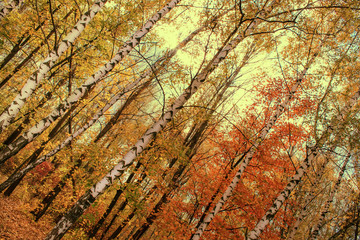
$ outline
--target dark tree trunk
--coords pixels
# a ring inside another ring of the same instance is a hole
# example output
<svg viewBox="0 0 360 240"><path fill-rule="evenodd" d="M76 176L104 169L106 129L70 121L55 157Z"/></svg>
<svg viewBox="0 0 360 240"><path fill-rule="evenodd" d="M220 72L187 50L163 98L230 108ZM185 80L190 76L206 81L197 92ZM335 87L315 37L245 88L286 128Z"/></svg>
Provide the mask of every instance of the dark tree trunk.
<svg viewBox="0 0 360 240"><path fill-rule="evenodd" d="M3 67L7 66L6 65L20 50L31 38L31 35L29 35L29 31L28 31L22 35L17 42L13 47L9 54L6 56L0 64L0 71ZM44 21L40 23L40 25L35 28L35 31L38 31L45 23L45 21ZM53 14L57 11L59 10L61 5L60 5L51 13ZM0 87L2 86L1 84Z"/></svg>
<svg viewBox="0 0 360 240"><path fill-rule="evenodd" d="M35 221L37 221L44 215L46 211L58 194L59 194L69 178L71 178L76 169L81 166L82 161L83 160L79 159L76 164L70 170L55 187L52 191L48 193L37 208L30 212L35 216Z"/></svg>

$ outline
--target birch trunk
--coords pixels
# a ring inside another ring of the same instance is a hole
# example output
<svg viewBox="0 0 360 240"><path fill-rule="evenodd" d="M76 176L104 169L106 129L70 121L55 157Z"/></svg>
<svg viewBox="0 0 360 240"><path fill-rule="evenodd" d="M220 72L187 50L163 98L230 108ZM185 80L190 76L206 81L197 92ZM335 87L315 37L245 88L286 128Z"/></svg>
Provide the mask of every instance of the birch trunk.
<svg viewBox="0 0 360 240"><path fill-rule="evenodd" d="M322 226L325 219L327 213L328 213L330 206L333 201L335 195L339 187L348 162L351 156L351 154L349 153L345 160L345 161L341 170L339 173L338 179L337 180L332 191L331 192L326 203L323 211L321 212L320 217L318 220L318 222L314 228L313 228L310 239L317 239L320 230Z"/></svg>
<svg viewBox="0 0 360 240"><path fill-rule="evenodd" d="M74 27L52 52L50 53L40 65L38 69L32 74L20 91L20 92L11 103L9 107L0 115L0 132L4 130L11 122L18 113L25 103L28 98L35 90L40 82L42 81L46 74L63 53L70 47L85 28L86 26L103 7L107 0L97 0L92 6L89 11L82 15L80 19Z"/></svg>
<svg viewBox="0 0 360 240"><path fill-rule="evenodd" d="M17 42L10 51L5 58L1 61L0 66L0 70L6 66L11 60L22 48L26 43L28 43L32 36L33 35L29 34L30 30L28 30L19 38ZM45 24L45 21L44 21L40 23L34 30L37 31ZM52 14L54 14L60 9L61 5L61 3L53 12L52 10ZM47 39L49 38L49 34L46 38ZM2 84L0 84L0 89L2 86ZM72 12L71 10L69 14ZM54 28L53 31L55 30Z"/></svg>
<svg viewBox="0 0 360 240"><path fill-rule="evenodd" d="M50 31L50 32L40 44L36 47L19 63L0 83L0 88L2 88L13 76L25 66L27 65L27 64L33 57L41 48L55 32L56 29L55 28ZM69 11L64 17L63 20L66 20L70 15L73 11L73 10ZM19 51L24 44L31 38L29 37L25 40L27 41L23 41L19 47L18 49ZM36 30L41 27L41 25L35 29ZM5 63L6 65L5 59L3 63L5 67ZM15 51L14 55L14 57L16 53ZM10 61L11 58L7 60ZM56 10L60 8L58 6L58 8ZM54 65L53 68L55 67ZM1 66L0 68L1 70Z"/></svg>
<svg viewBox="0 0 360 240"><path fill-rule="evenodd" d="M178 50L185 46L189 42L200 32L205 29L205 25L204 25L192 33L185 39L175 48L162 57L151 66L149 70L142 74L137 80L130 84L125 87L121 92L117 94L100 110L96 113L90 121L67 138L63 142L48 153L35 161L34 161L27 165L24 169L17 173L12 175L4 182L0 186L0 192L2 191L14 182L18 181L18 179L22 178L30 171L38 165L45 161L54 155L62 149L70 144L73 140L84 132L89 128L109 109L119 100L127 93L138 86L146 79L146 81L141 87L140 91L148 86L153 78L158 72L161 68L165 66L168 61L176 54ZM110 128L105 127L98 135L94 141L98 141L105 133L104 130L109 130ZM120 108L123 109L128 102L127 100Z"/></svg>
<svg viewBox="0 0 360 240"><path fill-rule="evenodd" d="M295 93L297 89L300 85L307 71L317 55L317 53L315 53L310 60L306 65L304 69L298 78L285 99L282 103L277 106L275 113L271 118L267 124L260 133L258 138L254 142L254 143L244 157L240 165L239 169L235 175L232 181L228 187L225 191L221 198L212 211L208 214L204 220L200 225L194 235L193 234L191 240L198 240L201 236L214 217L220 210L227 200L229 198L239 182L241 177L247 166L251 160L256 150L261 143L265 138L268 133L277 120L284 111L285 108L289 106L290 101ZM234 162L239 161L235 158ZM240 159L240 156L236 157Z"/></svg>
<svg viewBox="0 0 360 240"><path fill-rule="evenodd" d="M9 14L12 10L18 6L20 6L23 2L23 0L14 0L12 1L6 6L1 9L0 10L0 21Z"/></svg>
<svg viewBox="0 0 360 240"><path fill-rule="evenodd" d="M323 145L326 140L326 136L334 132L334 130L345 115L349 113L350 108L354 106L357 100L360 96L360 87L357 92L353 95L341 112L342 113L338 115L334 118L339 121L331 121L331 123L324 132L318 142L314 146L310 148L311 152L306 154L308 155L296 173L285 188L280 194L274 202L273 206L269 209L261 220L257 224L253 230L248 234L248 239L257 239L261 233L265 228L270 221L272 220L276 213L280 208L284 201L287 199L291 192L296 186L300 182L301 178L305 173L307 168L311 162L314 158L316 154Z"/></svg>
<svg viewBox="0 0 360 240"><path fill-rule="evenodd" d="M105 76L136 46L138 45L140 41L150 30L155 24L163 16L176 6L176 4L181 0L173 0L147 21L144 26L133 35L124 45L113 58L98 71L94 74L80 87L71 95L66 99L64 103L60 105L47 117L43 119L21 136L17 141L10 145L5 148L0 154L0 164L7 160L9 158L14 155L30 142L44 131L49 127L51 123L64 114L66 110L76 103Z"/></svg>
<svg viewBox="0 0 360 240"><path fill-rule="evenodd" d="M303 219L306 217L307 213L307 207L313 199L315 195L315 190L317 187L319 183L320 179L324 172L328 161L325 161L321 164L320 169L317 173L315 179L311 192L308 194L305 200L305 203L297 217L295 222L291 229L291 230L288 236L287 240L291 240L294 239L296 233Z"/></svg>
<svg viewBox="0 0 360 240"><path fill-rule="evenodd" d="M306 172L311 163L315 158L317 154L317 148L309 149L309 150L305 159L295 174L284 189L276 199L273 204L265 214L262 219L258 222L254 229L248 234L248 240L258 239L260 235L265 228L268 224L274 217L277 212L285 201L289 196L292 191L299 183Z"/></svg>
<svg viewBox="0 0 360 240"><path fill-rule="evenodd" d="M320 182L320 180L324 173L328 162L329 162L326 157L325 160L321 164L318 171L317 172L315 179L310 192L307 196L305 200L305 203L297 217L295 222L288 236L287 240L293 240L302 220L306 217L307 213L307 207L311 202L314 198L315 194L315 190L317 189ZM330 149L326 152L331 153L335 150L335 145L334 145L330 147Z"/></svg>
<svg viewBox="0 0 360 240"><path fill-rule="evenodd" d="M95 200L100 195L109 187L110 187L115 179L122 175L122 174L133 162L136 158L146 147L155 136L159 132L166 127L167 123L171 121L173 117L183 106L192 95L197 91L200 86L206 79L209 74L226 58L227 54L237 46L245 37L245 33L241 33L219 50L212 60L193 80L191 84L175 101L168 111L165 112L155 124L149 129L145 133L130 150L109 173L105 176L91 188L89 189L57 224L52 231L47 237L47 239L59 239L67 230ZM253 29L254 25L259 21L253 20L247 29Z"/></svg>
<svg viewBox="0 0 360 240"><path fill-rule="evenodd" d="M103 224L108 216L111 212L118 200L122 194L123 193L123 189L118 189L110 204L98 222L96 223L88 234L89 238L95 237L95 236L100 228ZM134 172L133 172L130 174L125 182L128 184L132 182L134 178L135 174L135 171L139 169L139 168L142 164L139 162L138 162L135 167Z"/></svg>
<svg viewBox="0 0 360 240"><path fill-rule="evenodd" d="M258 239L260 235L265 228L274 217L282 205L287 199L292 191L299 183L306 172L311 163L315 158L320 147L317 143L310 151L302 164L290 181L284 189L276 199L273 204L258 223L253 230L249 233L248 238L250 240ZM331 194L329 199L322 214L322 221L325 216L327 211L333 198L333 196L337 189L339 185L347 163L350 156L349 156L344 164L335 187ZM312 239L314 236L314 231L316 231L316 227L312 234ZM321 220L317 226L322 224Z"/></svg>

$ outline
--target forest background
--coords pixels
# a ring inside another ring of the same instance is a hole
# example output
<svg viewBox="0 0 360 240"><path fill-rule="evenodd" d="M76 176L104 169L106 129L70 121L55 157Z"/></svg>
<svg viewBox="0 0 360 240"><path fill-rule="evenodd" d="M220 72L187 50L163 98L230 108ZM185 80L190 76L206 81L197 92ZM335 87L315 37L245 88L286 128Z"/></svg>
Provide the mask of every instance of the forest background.
<svg viewBox="0 0 360 240"><path fill-rule="evenodd" d="M133 0L94 1L74 0L8 0L0 3L0 142L0 182L1 199L0 238L9 239L298 239L358 239L360 219L359 194L359 118L359 45L360 1L332 0L309 1L293 0L277 1L205 0L197 1Z"/></svg>

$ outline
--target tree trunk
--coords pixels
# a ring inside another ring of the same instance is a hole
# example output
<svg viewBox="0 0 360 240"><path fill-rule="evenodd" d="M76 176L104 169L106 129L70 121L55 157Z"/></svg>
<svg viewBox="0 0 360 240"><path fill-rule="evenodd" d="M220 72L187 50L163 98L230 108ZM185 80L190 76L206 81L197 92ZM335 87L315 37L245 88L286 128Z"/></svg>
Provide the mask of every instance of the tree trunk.
<svg viewBox="0 0 360 240"><path fill-rule="evenodd" d="M19 169L26 164L32 163L31 162L36 160L39 155L40 155L44 148L46 144L45 143L41 146L28 158L15 170L15 173L19 171ZM16 188L21 181L25 175L23 175L11 184L4 193L5 196L10 196L12 193ZM0 188L1 189L0 192L4 190L6 188Z"/></svg>
<svg viewBox="0 0 360 240"><path fill-rule="evenodd" d="M116 123L123 112L139 95L140 94L151 84L151 79L141 85L139 89L135 90L134 91L126 100L124 104L120 106L120 107L105 126L96 137L94 141L95 142L96 142L102 138Z"/></svg>
<svg viewBox="0 0 360 240"><path fill-rule="evenodd" d="M309 149L306 157L304 161L284 189L276 199L273 204L254 228L248 235L248 240L258 239L260 235L265 228L268 224L274 217L282 205L287 199L292 191L300 182L302 178L306 172L311 163L315 158L317 154L318 148Z"/></svg>
<svg viewBox="0 0 360 240"><path fill-rule="evenodd" d="M79 20L74 27L66 37L60 43L47 57L40 65L38 70L34 72L22 88L19 94L15 98L8 108L0 115L0 132L4 130L11 122L18 113L28 98L35 90L40 82L45 76L62 54L70 47L85 28L86 26L99 11L103 7L107 0L98 0Z"/></svg>
<svg viewBox="0 0 360 240"><path fill-rule="evenodd" d="M165 112L160 118L138 141L131 149L108 174L97 183L82 196L79 200L57 224L53 230L48 236L47 239L57 239L61 237L83 212L89 205L111 185L115 179L122 175L123 172L132 164L134 160L146 147L155 136L159 132L170 122L175 114L182 108L185 103L198 89L201 84L205 81L207 77L226 57L228 53L238 45L244 38L244 33L241 33L227 44L227 45L221 48L210 63L193 79L190 86L175 101L168 111ZM172 1L173 7L178 1ZM255 24L252 22L250 26L251 27ZM170 10L172 8L168 7L166 9Z"/></svg>
<svg viewBox="0 0 360 240"><path fill-rule="evenodd" d="M355 227L354 240L358 240L359 231L360 217L360 207L358 206L356 207L357 213L357 217L356 217L357 219L355 224L357 225Z"/></svg>
<svg viewBox="0 0 360 240"><path fill-rule="evenodd" d="M131 213L127 216L125 220L122 221L118 227L112 234L108 239L115 239L125 227L132 219L134 217L137 210L137 208L134 208ZM153 193L157 188L157 186L153 186L149 192L147 194L141 201L142 202L146 201ZM101 238L101 239L105 236L105 232L104 232ZM107 231L110 227L110 224L107 229ZM116 217L118 215L117 213Z"/></svg>
<svg viewBox="0 0 360 240"><path fill-rule="evenodd" d="M50 31L50 32L40 44L30 52L27 57L22 60L9 74L0 82L0 88L4 86L11 78L27 64L40 49L55 32L56 30L54 27L54 29ZM68 13L67 13L63 19L64 20L73 12L71 11ZM58 8L54 10L54 12L59 8L58 6ZM35 29L36 31L39 27ZM28 37L29 39L31 38L29 37ZM3 63L6 64L6 62ZM53 68L55 66L54 64Z"/></svg>
<svg viewBox="0 0 360 240"><path fill-rule="evenodd" d="M323 211L321 212L320 217L318 220L318 222L313 229L311 235L311 239L317 239L318 236L321 228L325 219L327 213L328 213L330 206L333 201L335 195L339 187L348 162L351 156L350 151L347 157L340 172L337 180L332 191L331 192L327 200Z"/></svg>
<svg viewBox="0 0 360 240"><path fill-rule="evenodd" d="M108 225L104 231L103 231L101 236L100 239L103 239L119 215L121 211L123 211L127 205L128 204L128 200L126 198L125 201L121 203L121 204L116 212L116 213L113 217Z"/></svg>
<svg viewBox="0 0 360 240"><path fill-rule="evenodd" d="M1 9L0 10L0 21L9 14L12 10L18 6L20 6L23 2L23 0L12 0L14 1L10 1L8 5Z"/></svg>
<svg viewBox="0 0 360 240"><path fill-rule="evenodd" d="M293 240L302 220L306 217L307 213L307 207L311 202L314 198L315 194L315 191L317 188L321 178L322 177L328 162L326 159L320 166L316 174L316 176L310 192L306 197L304 206L301 209L292 227L288 236L287 240ZM331 152L335 149L333 147L329 149L329 152Z"/></svg>
<svg viewBox="0 0 360 240"><path fill-rule="evenodd" d="M284 101L280 104L277 107L274 114L266 125L261 131L258 137L248 151L245 156L239 156L234 159L234 162L238 162L238 159L243 157L244 159L241 163L239 169L235 175L232 181L228 187L225 191L221 198L212 211L208 214L195 233L191 239L196 240L200 239L201 236L214 217L220 210L227 200L229 198L239 182L242 174L254 155L257 148L266 137L268 133L277 120L284 111L286 107L288 107L290 101L304 78L307 71L311 64L314 60L317 54L315 53L311 59L307 64L304 69L295 83L292 87Z"/></svg>
<svg viewBox="0 0 360 240"><path fill-rule="evenodd" d="M65 185L68 179L70 179L74 173L77 168L80 167L80 166L82 162L80 158L76 163L70 170L61 180L55 187L52 191L48 193L37 208L31 211L31 212L35 217L35 221L38 221L45 213L48 208L59 193L60 193L62 189Z"/></svg>
<svg viewBox="0 0 360 240"><path fill-rule="evenodd" d="M151 225L156 219L157 213L159 213L163 205L167 203L168 201L168 197L169 193L164 193L161 198L154 208L150 215L146 218L146 222L137 230L131 238L131 239L135 240L140 239L143 235L149 228Z"/></svg>
<svg viewBox="0 0 360 240"><path fill-rule="evenodd" d="M144 37L161 17L171 10L180 0L173 0L173 1L147 21L143 27L139 30L130 38L113 58L107 64L94 74L80 87L69 97L65 101L64 103L59 106L47 117L43 119L25 133L12 144L0 152L0 164L4 162L9 158L14 155L35 138L48 128L48 126L58 118L63 115L66 110L76 103L105 76L135 47L139 44L140 40ZM9 117L4 117L4 121L0 116L0 124L8 124ZM98 6L98 3L93 6ZM87 17L86 20L90 20ZM81 23L81 19L78 23Z"/></svg>
<svg viewBox="0 0 360 240"><path fill-rule="evenodd" d="M123 191L124 190L120 189L118 190L117 190L115 195L110 204L103 215L100 219L94 226L93 228L88 235L89 237L90 238L95 237L95 236L97 232L104 222L107 217L111 212L118 200L123 192ZM129 176L126 181L127 185L128 184L133 181L135 175L135 171L139 169L141 165L142 165L140 161L136 164L134 171L129 175Z"/></svg>
<svg viewBox="0 0 360 240"><path fill-rule="evenodd" d="M8 55L5 57L4 58L0 64L0 71L4 66L5 68L6 64L10 62L10 61L20 50L31 38L31 35L29 34L29 30L28 30L21 36L17 42L10 51ZM42 21L35 29L35 31L38 31L45 23L45 21ZM51 13L53 14L60 9L61 4ZM3 85L3 83L0 83L0 89ZM49 34L46 38L47 39L49 38Z"/></svg>
<svg viewBox="0 0 360 240"><path fill-rule="evenodd" d="M100 219L94 226L89 234L88 233L89 238L95 237L96 234L105 221L106 219L109 215L113 209L115 205L120 197L123 191L119 189L120 190L117 190L115 195L112 200L110 204Z"/></svg>

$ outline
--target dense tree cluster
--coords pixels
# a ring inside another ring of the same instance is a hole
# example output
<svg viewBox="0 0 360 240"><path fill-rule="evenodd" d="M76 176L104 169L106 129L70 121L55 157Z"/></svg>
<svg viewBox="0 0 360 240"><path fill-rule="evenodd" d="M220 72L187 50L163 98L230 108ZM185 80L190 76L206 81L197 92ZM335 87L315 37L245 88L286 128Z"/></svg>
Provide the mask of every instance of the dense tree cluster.
<svg viewBox="0 0 360 240"><path fill-rule="evenodd" d="M33 216L33 221L46 221L52 229L45 239L345 239L358 239L360 226L359 125L358 115L360 91L359 31L360 10L358 1L243 0L160 0L96 0L92 1L38 0L8 0L0 3L0 171L1 177L0 190L5 197L19 197L23 210Z"/></svg>

